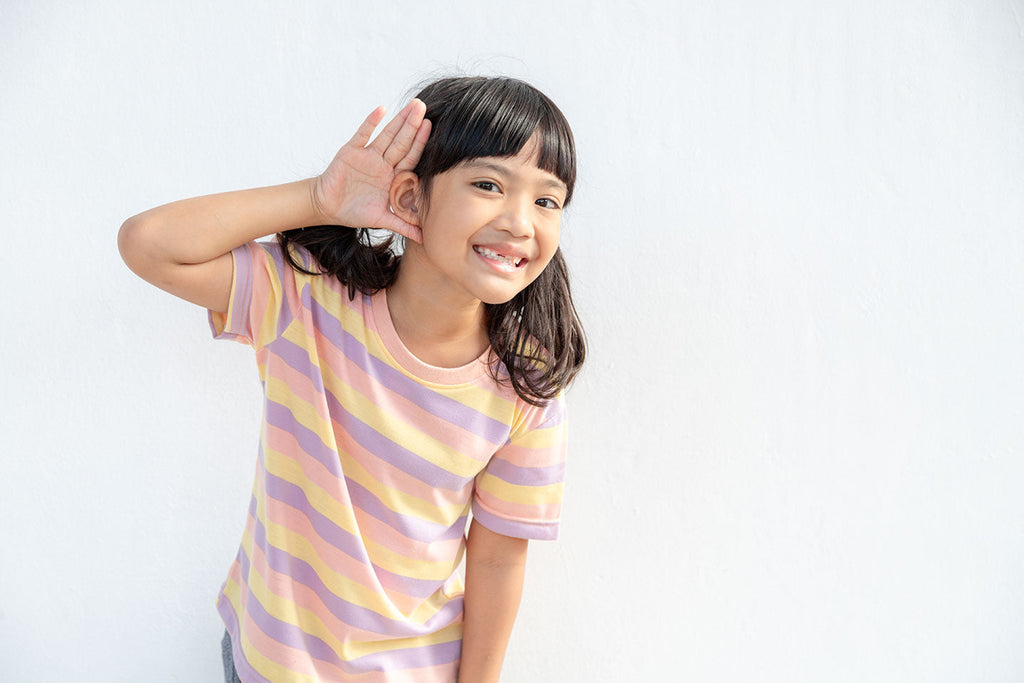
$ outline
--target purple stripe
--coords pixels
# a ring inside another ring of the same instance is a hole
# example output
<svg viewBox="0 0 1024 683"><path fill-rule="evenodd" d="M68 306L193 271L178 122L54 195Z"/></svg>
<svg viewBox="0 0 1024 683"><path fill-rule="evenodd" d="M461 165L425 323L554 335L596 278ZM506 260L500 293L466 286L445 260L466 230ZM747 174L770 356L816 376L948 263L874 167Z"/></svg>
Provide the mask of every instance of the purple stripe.
<svg viewBox="0 0 1024 683"><path fill-rule="evenodd" d="M329 396L328 401L333 413L338 419L344 429L354 441L381 460L433 487L453 491L462 491L473 482L475 475L462 477L433 463L386 437L353 416L336 400Z"/></svg>
<svg viewBox="0 0 1024 683"><path fill-rule="evenodd" d="M218 600L217 607L230 637L232 645L232 657L236 670L240 675L244 675L246 681L252 681L256 683L273 683L254 670L246 660L241 646L240 629L234 607L225 595L221 594Z"/></svg>
<svg viewBox="0 0 1024 683"><path fill-rule="evenodd" d="M233 297L229 303L229 315L223 315L223 329L218 335L214 321L214 316L219 315L209 310L208 317L211 331L215 339L229 339L254 343L246 327L249 317L249 309L252 291L252 280L250 274L251 269L248 243L238 247L232 251L234 269L233 278Z"/></svg>
<svg viewBox="0 0 1024 683"><path fill-rule="evenodd" d="M452 540L463 537L468 513L461 515L450 527L396 512L387 506L369 490L353 480L346 478L350 497L354 505L362 511L383 522L406 537L420 542L431 543L438 541Z"/></svg>
<svg viewBox="0 0 1024 683"><path fill-rule="evenodd" d="M398 592L409 597L425 600L435 593L446 582L439 582L435 580L414 578L401 575L383 568L378 565L370 563L382 587L388 592Z"/></svg>
<svg viewBox="0 0 1024 683"><path fill-rule="evenodd" d="M283 279L292 276L290 267L285 262L279 247L275 244L257 242L242 245L233 250L234 276L234 295L231 302L231 318L225 320L224 330L220 335L214 334L215 338L227 338L240 341L244 339L259 349L261 340L265 346L274 340L262 340L256 339L263 323L262 319L253 320L252 315L254 282L257 276L254 272L253 263L258 257L253 251L259 248L263 250L282 282L282 287L269 282L270 287L275 290L280 299L277 318L275 339L280 337L294 318L283 289ZM261 301L258 313L262 315L265 311L265 301ZM211 313L210 320L211 329L214 329ZM263 275L269 280L269 275Z"/></svg>
<svg viewBox="0 0 1024 683"><path fill-rule="evenodd" d="M287 432L295 437L301 449L324 466L331 474L340 479L343 475L339 458L336 451L323 443L319 436L313 431L299 423L288 407L273 401L268 398L265 404L265 417L267 424L277 427Z"/></svg>
<svg viewBox="0 0 1024 683"><path fill-rule="evenodd" d="M292 284L294 288L294 271L285 259L279 245L275 243L258 243L273 260L280 284L276 288L279 299L278 314L276 329L276 339L280 339L294 318L294 314L289 305L287 294L285 290L285 283L288 279L292 279ZM271 288L275 289L275 284L270 281Z"/></svg>
<svg viewBox="0 0 1024 683"><path fill-rule="evenodd" d="M373 653L351 661L365 671L387 671L399 669L414 669L451 663L460 660L462 643L461 639L419 647L398 649Z"/></svg>
<svg viewBox="0 0 1024 683"><path fill-rule="evenodd" d="M512 521L497 516L483 508L475 499L472 505L473 517L490 530L500 534L516 538L546 540L553 540L558 538L558 521L548 522L532 522Z"/></svg>
<svg viewBox="0 0 1024 683"><path fill-rule="evenodd" d="M353 416L332 396L326 395L333 418L354 441L378 458L434 487L454 491L462 491L473 481L474 477L461 477L424 459L415 453L397 444ZM303 451L325 466L331 473L338 477L343 476L337 452L325 445L317 434L298 422L288 407L268 399L265 406L267 423L293 434Z"/></svg>
<svg viewBox="0 0 1024 683"><path fill-rule="evenodd" d="M249 338L251 332L247 329L248 325L253 285L251 272L252 270L250 248L247 243L237 248L232 252L235 271L234 277L236 289L240 284L243 288L240 297L236 296L233 302L231 320L227 323L231 325L231 330Z"/></svg>
<svg viewBox="0 0 1024 683"><path fill-rule="evenodd" d="M544 486L564 482L565 466L564 462L542 467L523 467L517 466L506 460L493 458L486 467L487 474L492 475L510 484L525 486Z"/></svg>
<svg viewBox="0 0 1024 683"><path fill-rule="evenodd" d="M409 597L425 600L435 593L446 582L439 582L435 580L412 578L385 569L374 563L370 564L383 587L390 591L397 591Z"/></svg>
<svg viewBox="0 0 1024 683"><path fill-rule="evenodd" d="M330 589L311 566L303 560L271 545L267 540L264 525L257 519L254 526L254 541L264 552L268 564L274 571L288 576L296 583L310 588L337 619L355 628L393 637L408 637L433 633L453 623L461 616L463 607L462 598L454 598L425 623L421 625L402 620L389 619L369 609L344 600ZM248 558L243 553L239 560L242 578L247 582L251 565Z"/></svg>
<svg viewBox="0 0 1024 683"><path fill-rule="evenodd" d="M355 673L351 665L339 658L330 646L322 640L312 635L305 633L300 627L280 620L269 614L253 593L248 591L245 605L247 614L260 628L268 636L274 640L287 646L309 654L313 658L323 660L344 669L349 673Z"/></svg>
<svg viewBox="0 0 1024 683"><path fill-rule="evenodd" d="M343 356L377 382L395 393L404 397L424 410L437 417L485 439L490 443L500 445L507 441L510 429L507 424L483 414L460 402L422 385L368 352L364 344L342 328L341 322L317 301L311 301L311 314L319 331L337 347ZM364 310L370 307L369 300L363 299Z"/></svg>
<svg viewBox="0 0 1024 683"><path fill-rule="evenodd" d="M370 563L364 546L359 538L339 526L313 508L304 492L299 486L265 471L265 490L268 497L286 504L303 513L309 520L319 537L341 552L364 564Z"/></svg>
<svg viewBox="0 0 1024 683"><path fill-rule="evenodd" d="M537 430L550 428L560 424L565 420L567 413L565 400L551 400L545 406L532 408L535 410L539 410L543 411L543 422L532 429Z"/></svg>
<svg viewBox="0 0 1024 683"><path fill-rule="evenodd" d="M332 416L354 440L379 458L433 486L461 492L474 477L460 477L406 449L383 435L351 414L335 396L324 388L319 371L311 362L306 350L283 338L279 338L271 347L271 351L282 359L288 366L312 379L316 388L324 397ZM328 466L332 473L337 472L334 468L327 465L326 458L337 460L336 454L323 453L323 443L318 435L298 423L288 410L287 417L280 412L287 409L284 405L272 403L268 398L267 403L268 422L280 427L295 431L300 444L309 453ZM275 422L270 421L271 410L276 414Z"/></svg>
<svg viewBox="0 0 1024 683"><path fill-rule="evenodd" d="M371 562L361 539L342 528L314 508L300 487L265 471L265 489L268 497L290 506L305 515L318 536L324 541L341 552L364 564L369 564L382 582L399 588L403 594L424 600L443 586L444 581L414 578L392 572ZM460 518L462 528L455 527L459 537L462 535L465 525L466 515ZM255 507L250 511L255 517Z"/></svg>
<svg viewBox="0 0 1024 683"><path fill-rule="evenodd" d="M318 393L326 393L321 372L311 361L308 350L281 336L271 346L269 350L288 366L310 379Z"/></svg>
<svg viewBox="0 0 1024 683"><path fill-rule="evenodd" d="M271 615L250 591L246 601L246 610L252 620L272 639L285 645L307 653L313 658L329 663L349 674L358 674L377 671L411 669L455 662L461 654L461 641L457 640L414 648L408 648L375 653L348 661L344 660L323 640L305 632L298 626L283 621Z"/></svg>

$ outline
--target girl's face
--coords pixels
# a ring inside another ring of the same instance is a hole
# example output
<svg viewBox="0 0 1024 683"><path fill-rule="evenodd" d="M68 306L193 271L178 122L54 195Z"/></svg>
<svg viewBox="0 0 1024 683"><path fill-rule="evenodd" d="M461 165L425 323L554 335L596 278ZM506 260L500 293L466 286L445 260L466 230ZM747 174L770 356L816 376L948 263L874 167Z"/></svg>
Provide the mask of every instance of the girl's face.
<svg viewBox="0 0 1024 683"><path fill-rule="evenodd" d="M433 178L428 205L420 223L423 236L421 256L453 285L480 301L491 304L507 302L539 276L554 255L559 241L562 208L567 186L554 175L537 167L535 145L532 140L515 157L483 157L464 162Z"/></svg>

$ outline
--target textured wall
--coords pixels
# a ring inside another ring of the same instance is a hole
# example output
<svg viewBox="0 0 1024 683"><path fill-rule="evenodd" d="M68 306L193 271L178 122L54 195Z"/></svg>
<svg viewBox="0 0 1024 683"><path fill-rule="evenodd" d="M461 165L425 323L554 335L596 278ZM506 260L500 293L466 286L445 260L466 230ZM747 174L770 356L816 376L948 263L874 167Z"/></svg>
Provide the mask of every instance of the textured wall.
<svg viewBox="0 0 1024 683"><path fill-rule="evenodd" d="M533 544L526 594L504 681L1019 681L1024 675L1024 497L1024 235L1024 5L1021 1L707 2L349 3L5 3L0 9L0 220L4 236L0 488L0 681L218 681L220 627L213 602L241 532L252 474L260 387L245 347L210 341L203 312L146 286L122 267L114 237L123 218L154 205L191 195L291 180L317 173L374 104L396 105L418 80L451 67L523 76L548 91L573 121L581 153L581 185L562 234L592 346L589 368L572 392L573 442L562 540Z"/></svg>

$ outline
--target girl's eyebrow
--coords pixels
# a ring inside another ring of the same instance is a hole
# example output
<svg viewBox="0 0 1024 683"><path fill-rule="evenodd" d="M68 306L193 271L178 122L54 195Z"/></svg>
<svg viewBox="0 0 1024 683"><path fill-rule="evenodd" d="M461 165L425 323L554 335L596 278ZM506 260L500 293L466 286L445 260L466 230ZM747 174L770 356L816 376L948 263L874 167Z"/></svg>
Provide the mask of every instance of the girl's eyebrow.
<svg viewBox="0 0 1024 683"><path fill-rule="evenodd" d="M514 175L510 170L500 163L479 159L475 159L465 163L465 167L480 168L487 169L506 177ZM560 190L567 191L566 184L545 171L547 177L542 178L539 182L540 185Z"/></svg>

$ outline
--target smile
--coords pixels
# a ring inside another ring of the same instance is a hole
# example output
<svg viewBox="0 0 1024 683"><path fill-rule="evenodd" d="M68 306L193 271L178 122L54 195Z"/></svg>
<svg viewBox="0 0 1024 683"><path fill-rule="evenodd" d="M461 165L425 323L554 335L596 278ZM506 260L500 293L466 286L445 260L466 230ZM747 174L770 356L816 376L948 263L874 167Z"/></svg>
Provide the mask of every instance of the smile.
<svg viewBox="0 0 1024 683"><path fill-rule="evenodd" d="M510 273L528 260L521 257L514 257L506 256L487 248L478 246L473 247L475 252L493 264L501 270Z"/></svg>

